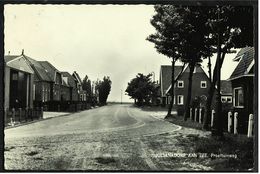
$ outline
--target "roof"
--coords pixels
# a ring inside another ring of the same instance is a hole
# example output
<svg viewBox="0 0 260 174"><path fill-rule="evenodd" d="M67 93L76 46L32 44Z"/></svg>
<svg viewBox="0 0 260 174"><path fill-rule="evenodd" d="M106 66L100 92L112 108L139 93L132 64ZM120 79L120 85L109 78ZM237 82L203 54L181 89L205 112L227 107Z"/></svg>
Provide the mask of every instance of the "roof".
<svg viewBox="0 0 260 174"><path fill-rule="evenodd" d="M6 66L11 67L9 68L15 69L19 71L22 71L27 73L34 74L34 72L32 68L26 60L22 55L6 55L8 56L4 56L4 60L6 64Z"/></svg>
<svg viewBox="0 0 260 174"><path fill-rule="evenodd" d="M74 77L69 73L67 72L61 72L62 76L64 77L68 77L68 85L71 87L76 88L77 87L76 84Z"/></svg>
<svg viewBox="0 0 260 174"><path fill-rule="evenodd" d="M29 57L24 55L25 58L29 63L34 71L36 75L34 77L35 80L40 81L52 81L45 69L39 62Z"/></svg>
<svg viewBox="0 0 260 174"><path fill-rule="evenodd" d="M223 80L221 80L221 94L228 94L232 95L232 88L231 81Z"/></svg>
<svg viewBox="0 0 260 174"><path fill-rule="evenodd" d="M230 80L238 78L249 75L254 75L254 72L252 71L250 71L254 65L254 47L245 47L240 50L234 59L235 61L239 61L238 65L237 66L233 72L230 77Z"/></svg>
<svg viewBox="0 0 260 174"><path fill-rule="evenodd" d="M42 67L44 67L45 70L49 76L52 81L55 81L56 72L59 72L59 70L55 68L52 64L47 61L39 61L39 63L40 63Z"/></svg>
<svg viewBox="0 0 260 174"><path fill-rule="evenodd" d="M4 58L5 63L9 63L8 62L15 59L16 58L20 57L22 55L5 55Z"/></svg>
<svg viewBox="0 0 260 174"><path fill-rule="evenodd" d="M166 91L169 87L171 85L171 81L172 67L171 65L162 65L161 68L160 81L161 89L161 93L164 97ZM174 77L175 79L181 71L182 70L182 66L175 66Z"/></svg>
<svg viewBox="0 0 260 174"><path fill-rule="evenodd" d="M73 73L73 77L74 75L76 79L81 85L82 83L82 81L80 77L76 71L74 71Z"/></svg>

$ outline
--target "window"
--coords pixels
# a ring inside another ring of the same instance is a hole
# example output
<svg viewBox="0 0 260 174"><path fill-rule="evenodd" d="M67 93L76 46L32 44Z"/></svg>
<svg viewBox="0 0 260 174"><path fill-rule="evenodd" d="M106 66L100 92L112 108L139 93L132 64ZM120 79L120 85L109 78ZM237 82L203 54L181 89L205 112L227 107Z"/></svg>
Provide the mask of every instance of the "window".
<svg viewBox="0 0 260 174"><path fill-rule="evenodd" d="M207 88L207 82L205 81L201 81L201 88Z"/></svg>
<svg viewBox="0 0 260 174"><path fill-rule="evenodd" d="M177 98L178 96L177 104L179 105L183 105L184 101L184 99L183 95L178 95Z"/></svg>
<svg viewBox="0 0 260 174"><path fill-rule="evenodd" d="M227 103L232 103L232 97L227 97Z"/></svg>
<svg viewBox="0 0 260 174"><path fill-rule="evenodd" d="M184 88L184 81L178 81L177 83L177 87L180 88Z"/></svg>
<svg viewBox="0 0 260 174"><path fill-rule="evenodd" d="M232 97L230 96L221 96L221 99L222 103L232 103Z"/></svg>
<svg viewBox="0 0 260 174"><path fill-rule="evenodd" d="M234 98L234 106L237 107L243 108L244 107L244 103L243 88L241 87L237 87L239 88L234 88L234 96L233 94Z"/></svg>

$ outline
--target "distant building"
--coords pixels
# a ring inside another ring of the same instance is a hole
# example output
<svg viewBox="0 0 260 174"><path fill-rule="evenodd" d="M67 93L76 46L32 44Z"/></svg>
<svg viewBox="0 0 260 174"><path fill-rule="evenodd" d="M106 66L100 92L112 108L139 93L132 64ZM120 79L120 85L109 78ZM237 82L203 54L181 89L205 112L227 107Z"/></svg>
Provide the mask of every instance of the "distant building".
<svg viewBox="0 0 260 174"><path fill-rule="evenodd" d="M21 108L32 108L33 106L33 86L34 72L26 60L23 55L14 55L12 56L8 55L4 57L5 66L4 69L4 82L5 86L4 97L4 105L5 109L9 109L14 108L16 109Z"/></svg>
<svg viewBox="0 0 260 174"><path fill-rule="evenodd" d="M235 69L231 75L229 79L230 80L232 84L233 96L233 102L234 112L238 112L239 118L238 117L239 127L239 131L242 132L246 132L249 115L254 113L254 109L255 103L254 104L255 95L254 91L255 79L254 71L255 65L255 52L253 47L246 47L241 49L233 60L238 62L238 64Z"/></svg>
<svg viewBox="0 0 260 174"><path fill-rule="evenodd" d="M82 81L80 77L76 71L74 71L72 75L75 79L76 81L76 85L78 90L79 100L81 101L85 101L87 100L86 96L86 92L87 91L83 90L82 85Z"/></svg>
<svg viewBox="0 0 260 174"><path fill-rule="evenodd" d="M67 85L68 83L69 89L69 100L72 101L79 101L79 97L77 85L77 81L70 73L66 72L61 72L63 80Z"/></svg>

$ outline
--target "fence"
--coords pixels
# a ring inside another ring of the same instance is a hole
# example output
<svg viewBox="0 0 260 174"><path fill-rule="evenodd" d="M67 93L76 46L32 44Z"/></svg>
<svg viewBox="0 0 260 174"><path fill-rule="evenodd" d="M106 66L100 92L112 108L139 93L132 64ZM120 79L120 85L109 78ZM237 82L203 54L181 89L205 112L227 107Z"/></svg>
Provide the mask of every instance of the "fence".
<svg viewBox="0 0 260 174"><path fill-rule="evenodd" d="M6 108L5 111L5 116L4 120L5 122L5 126L12 125L12 126L18 123L19 123L36 120L37 119L42 119L43 115L43 107L39 108L38 107L36 108L17 108L19 109L11 108L13 109Z"/></svg>
<svg viewBox="0 0 260 174"><path fill-rule="evenodd" d="M223 120L223 125L224 131L228 132L229 133L237 134L239 133L244 134L246 133L248 137L252 137L254 133L253 131L254 123L254 115L252 114L249 115L247 121L245 121L245 117L244 119L242 112L239 116L239 114L240 113L232 111L234 112L228 111L230 112L224 111L221 113L225 115L225 116ZM205 109L203 108L190 108L190 120L201 123L203 123L204 113L205 115ZM210 126L213 127L216 119L215 110L212 110L210 120ZM246 126L243 125L247 124L246 125ZM246 127L246 131L245 129Z"/></svg>
<svg viewBox="0 0 260 174"><path fill-rule="evenodd" d="M70 101L48 101L46 102L36 102L35 101L34 106L39 107L39 106L44 108L43 109L44 111L61 112L75 112L83 110L90 109L91 105L91 104L86 102Z"/></svg>

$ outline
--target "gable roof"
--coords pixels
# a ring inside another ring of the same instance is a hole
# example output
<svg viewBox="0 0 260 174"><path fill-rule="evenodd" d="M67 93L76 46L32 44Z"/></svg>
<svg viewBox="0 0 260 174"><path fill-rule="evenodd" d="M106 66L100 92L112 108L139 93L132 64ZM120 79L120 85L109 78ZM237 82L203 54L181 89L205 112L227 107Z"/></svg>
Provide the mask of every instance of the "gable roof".
<svg viewBox="0 0 260 174"><path fill-rule="evenodd" d="M161 91L161 95L164 96L165 94L165 93L171 84L171 78L172 70L172 66L170 65L163 65L161 66L160 75L160 79ZM182 66L175 66L174 78L176 78L181 71L182 70Z"/></svg>
<svg viewBox="0 0 260 174"><path fill-rule="evenodd" d="M4 56L4 60L6 64L6 66L11 67L9 68L15 69L19 71L22 71L27 73L34 74L34 72L32 68L28 63L25 58L21 55L11 55L13 56L7 55L9 56Z"/></svg>
<svg viewBox="0 0 260 174"><path fill-rule="evenodd" d="M82 84L82 81L80 77L76 71L75 72L74 70L73 75L78 82L78 83Z"/></svg>
<svg viewBox="0 0 260 174"><path fill-rule="evenodd" d="M68 86L73 87L71 88L76 88L77 87L76 84L75 79L70 73L66 72L61 72L61 73L63 77L67 77L68 79Z"/></svg>
<svg viewBox="0 0 260 174"><path fill-rule="evenodd" d="M252 76L255 74L250 71L254 64L254 47L245 47L240 50L234 59L235 61L239 61L238 65L237 66L231 75L229 79L230 80L231 80L245 76Z"/></svg>
<svg viewBox="0 0 260 174"><path fill-rule="evenodd" d="M5 55L4 58L5 63L7 63L15 59L16 58L21 57L21 55Z"/></svg>
<svg viewBox="0 0 260 174"><path fill-rule="evenodd" d="M39 63L40 63L42 67L44 67L45 70L52 81L55 82L56 72L59 72L59 70L55 68L52 64L47 61L39 61Z"/></svg>
<svg viewBox="0 0 260 174"><path fill-rule="evenodd" d="M34 80L39 81L52 81L51 79L42 65L37 61L27 56L23 55L25 58L27 60L34 71L36 75L34 76Z"/></svg>
<svg viewBox="0 0 260 174"><path fill-rule="evenodd" d="M220 90L221 94L232 95L232 88L231 81L223 80L221 80L221 92Z"/></svg>

